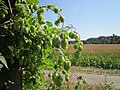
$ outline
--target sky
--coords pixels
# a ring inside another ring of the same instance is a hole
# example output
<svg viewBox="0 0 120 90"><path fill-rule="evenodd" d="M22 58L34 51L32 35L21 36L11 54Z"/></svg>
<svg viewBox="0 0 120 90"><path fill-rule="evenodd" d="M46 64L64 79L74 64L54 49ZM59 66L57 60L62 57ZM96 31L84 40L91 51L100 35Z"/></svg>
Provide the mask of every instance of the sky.
<svg viewBox="0 0 120 90"><path fill-rule="evenodd" d="M52 4L62 9L61 15L62 14L65 18L65 25L67 25L72 24L76 29L78 33L79 33L82 40L87 40L85 39L92 38L102 36L109 36L113 34L118 35L120 35L120 0L39 0L42 5ZM49 11L44 14L46 19L52 21L56 20L57 19L57 15L50 11Z"/></svg>

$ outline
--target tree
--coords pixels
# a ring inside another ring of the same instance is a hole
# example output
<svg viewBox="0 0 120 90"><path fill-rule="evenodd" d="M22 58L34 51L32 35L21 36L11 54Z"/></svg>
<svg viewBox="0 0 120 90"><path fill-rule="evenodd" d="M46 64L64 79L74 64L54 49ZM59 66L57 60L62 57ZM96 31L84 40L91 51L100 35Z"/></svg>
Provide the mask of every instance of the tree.
<svg viewBox="0 0 120 90"><path fill-rule="evenodd" d="M60 14L61 10L55 6L51 4L50 4L46 6L42 6L42 5L38 6L38 1L36 0L0 0L0 89L3 90L20 90L22 89L22 85L26 85L27 90L32 89L30 88L35 89L36 87L41 88L43 89L44 75L42 71L42 70L49 69L54 69L55 72L52 75L52 79L56 87L60 88L64 82L64 80L61 76L59 72L61 70L62 70L66 73L62 73L65 74L68 78L69 74L69 71L71 66L71 62L69 61L69 57L67 56L68 46L68 41L71 37L71 39L75 39L77 44L76 47L77 50L76 53L81 52L82 48L82 44L76 31L72 31L70 29L74 27L69 26L58 28L59 25L64 22L64 17ZM45 20L43 14L43 13L48 10L52 10L55 14L57 14L59 18L54 22L54 26L51 22ZM59 55L53 60L52 56L57 53L55 52L59 52ZM38 14L34 15L35 11ZM78 56L80 55L74 54ZM70 30L70 31L69 33L68 30ZM66 81L68 80L67 78Z"/></svg>
<svg viewBox="0 0 120 90"><path fill-rule="evenodd" d="M120 36L118 36L114 34L111 36L100 36L97 38L90 38L86 40L86 43L84 40L84 43L91 44L120 44Z"/></svg>

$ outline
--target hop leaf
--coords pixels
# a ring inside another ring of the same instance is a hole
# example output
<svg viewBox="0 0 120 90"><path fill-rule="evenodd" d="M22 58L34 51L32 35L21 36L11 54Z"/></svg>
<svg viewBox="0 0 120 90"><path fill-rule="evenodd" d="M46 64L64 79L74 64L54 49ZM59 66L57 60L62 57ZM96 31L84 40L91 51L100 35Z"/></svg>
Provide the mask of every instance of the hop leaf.
<svg viewBox="0 0 120 90"><path fill-rule="evenodd" d="M4 57L2 56L0 56L0 61L4 64L7 69L8 69L7 63Z"/></svg>
<svg viewBox="0 0 120 90"><path fill-rule="evenodd" d="M31 3L38 4L40 2L37 0L26 0L26 2Z"/></svg>

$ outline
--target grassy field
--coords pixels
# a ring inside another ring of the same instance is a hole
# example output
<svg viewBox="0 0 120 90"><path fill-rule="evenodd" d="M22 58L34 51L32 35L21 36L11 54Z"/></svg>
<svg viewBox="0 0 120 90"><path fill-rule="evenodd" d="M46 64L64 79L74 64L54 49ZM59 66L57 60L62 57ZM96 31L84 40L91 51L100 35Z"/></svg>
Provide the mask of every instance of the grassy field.
<svg viewBox="0 0 120 90"><path fill-rule="evenodd" d="M81 53L81 58L77 59L71 57L72 65L79 66L83 66L87 67L89 67L87 66L92 67L90 66L95 67L107 69L120 69L120 44L85 44L84 47L83 51ZM73 45L71 45L69 51L71 53L75 51L75 48L74 50Z"/></svg>

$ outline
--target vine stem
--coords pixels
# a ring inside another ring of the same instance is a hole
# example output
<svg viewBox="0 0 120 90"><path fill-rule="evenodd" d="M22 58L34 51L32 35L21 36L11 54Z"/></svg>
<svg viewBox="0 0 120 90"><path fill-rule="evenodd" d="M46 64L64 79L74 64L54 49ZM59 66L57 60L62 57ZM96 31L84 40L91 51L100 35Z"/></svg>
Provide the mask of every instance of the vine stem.
<svg viewBox="0 0 120 90"><path fill-rule="evenodd" d="M34 13L39 9L42 7L46 8L45 7L45 6L40 5L40 7L36 10L35 10L28 16L26 20L32 16L33 14Z"/></svg>
<svg viewBox="0 0 120 90"><path fill-rule="evenodd" d="M5 9L9 9L8 8L5 4L0 4L3 5ZM2 7L2 6L1 5L1 7Z"/></svg>
<svg viewBox="0 0 120 90"><path fill-rule="evenodd" d="M9 0L8 1L9 5L11 14L12 14L12 10L11 5Z"/></svg>
<svg viewBox="0 0 120 90"><path fill-rule="evenodd" d="M64 26L64 21L62 24L62 29Z"/></svg>
<svg viewBox="0 0 120 90"><path fill-rule="evenodd" d="M10 15L9 24L9 28L10 30L11 22L12 21L13 23L13 20L11 18L12 14L13 14L11 6L10 0L8 0L9 7L10 11Z"/></svg>

